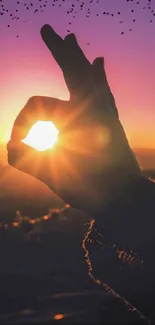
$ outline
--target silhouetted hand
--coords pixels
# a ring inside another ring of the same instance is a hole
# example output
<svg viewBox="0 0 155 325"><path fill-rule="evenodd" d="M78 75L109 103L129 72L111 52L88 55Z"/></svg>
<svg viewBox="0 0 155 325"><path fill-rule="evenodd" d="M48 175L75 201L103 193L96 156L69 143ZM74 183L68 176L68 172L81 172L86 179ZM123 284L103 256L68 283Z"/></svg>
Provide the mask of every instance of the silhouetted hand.
<svg viewBox="0 0 155 325"><path fill-rule="evenodd" d="M98 212L108 203L123 191L126 185L135 178L141 174L140 169L132 151L131 150L119 119L115 101L108 84L104 67L104 62L103 58L96 58L92 64L86 58L78 44L74 34L67 35L64 40L48 25L44 25L41 30L41 35L45 43L62 70L66 84L70 93L70 100L66 101L42 96L35 96L29 99L25 106L16 119L13 128L11 138L8 144L8 160L11 165L37 178L46 184L62 199L74 207L90 212ZM51 120L60 131L58 142L53 149L42 152L37 151L21 142L27 134L31 126L38 120Z"/></svg>

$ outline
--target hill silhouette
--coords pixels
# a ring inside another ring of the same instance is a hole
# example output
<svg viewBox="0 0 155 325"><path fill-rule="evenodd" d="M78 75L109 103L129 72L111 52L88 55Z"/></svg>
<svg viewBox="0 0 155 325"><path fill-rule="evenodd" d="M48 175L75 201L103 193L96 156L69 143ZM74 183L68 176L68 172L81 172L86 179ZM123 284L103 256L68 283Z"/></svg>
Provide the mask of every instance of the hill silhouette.
<svg viewBox="0 0 155 325"><path fill-rule="evenodd" d="M155 171L155 149L151 148L132 148L132 150L133 150L140 165L143 171L144 170L152 170L154 169Z"/></svg>

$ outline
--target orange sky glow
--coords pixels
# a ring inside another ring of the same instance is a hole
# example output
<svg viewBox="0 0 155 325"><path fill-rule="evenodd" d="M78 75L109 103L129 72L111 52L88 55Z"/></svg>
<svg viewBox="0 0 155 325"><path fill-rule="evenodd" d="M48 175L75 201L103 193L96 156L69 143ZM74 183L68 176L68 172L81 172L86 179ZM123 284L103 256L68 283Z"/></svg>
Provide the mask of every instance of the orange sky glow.
<svg viewBox="0 0 155 325"><path fill-rule="evenodd" d="M108 78L112 91L115 97L121 121L125 129L129 142L132 147L150 148L155 148L155 92L154 88L155 82L155 66L154 62L155 52L154 29L155 20L152 25L148 23L150 17L145 13L136 11L136 22L132 33L128 32L132 19L129 14L131 8L120 0L117 1L117 7L113 0L104 1L107 11L117 12L118 8L121 13L121 18L124 22L125 34L121 35L121 30L122 26L119 22L120 18L112 19L107 17L103 19L96 16L95 6L94 4L94 13L88 21L80 12L69 29L76 34L78 41L91 63L96 56L105 56L105 65ZM2 16L0 23L1 33L1 52L0 69L1 73L0 80L0 118L1 122L0 131L0 143L6 143L9 139L13 123L17 115L30 97L34 95L39 95L55 97L63 99L69 99L69 94L63 79L62 73L49 52L46 48L40 36L40 28L45 23L50 23L63 38L66 34L68 19L61 8L55 7L52 11L48 10L36 17L29 15L29 13L22 12L24 19L28 19L28 23L16 22L10 29L6 27L8 23L6 18ZM101 3L98 12L102 12ZM19 38L14 37L20 31ZM87 42L91 43L87 47Z"/></svg>

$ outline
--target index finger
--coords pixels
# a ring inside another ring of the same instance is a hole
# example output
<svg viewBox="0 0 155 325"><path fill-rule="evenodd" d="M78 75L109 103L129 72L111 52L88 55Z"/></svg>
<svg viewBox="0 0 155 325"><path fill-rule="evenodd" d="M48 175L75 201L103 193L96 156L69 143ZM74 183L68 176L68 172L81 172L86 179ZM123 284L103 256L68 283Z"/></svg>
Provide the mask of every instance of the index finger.
<svg viewBox="0 0 155 325"><path fill-rule="evenodd" d="M38 121L38 120L51 121L52 121L59 130L64 126L66 122L68 117L67 110L67 102L62 100L57 99L43 96L32 96L28 101L17 117L14 123L11 136L11 140L16 141L20 141L24 139L32 125Z"/></svg>
<svg viewBox="0 0 155 325"><path fill-rule="evenodd" d="M43 25L40 32L43 40L48 48L52 54L54 58L62 70L64 72L66 69L66 65L68 66L69 61L68 63L67 47L65 46L64 45L64 41L55 31L50 25L47 24Z"/></svg>
<svg viewBox="0 0 155 325"><path fill-rule="evenodd" d="M43 40L48 48L52 54L54 58L62 70L66 84L72 97L76 95L81 96L82 92L85 95L87 87L92 90L91 73L91 65L81 49L78 43L74 34L70 34L66 36L64 40L58 35L50 25L44 25L41 29L41 35Z"/></svg>

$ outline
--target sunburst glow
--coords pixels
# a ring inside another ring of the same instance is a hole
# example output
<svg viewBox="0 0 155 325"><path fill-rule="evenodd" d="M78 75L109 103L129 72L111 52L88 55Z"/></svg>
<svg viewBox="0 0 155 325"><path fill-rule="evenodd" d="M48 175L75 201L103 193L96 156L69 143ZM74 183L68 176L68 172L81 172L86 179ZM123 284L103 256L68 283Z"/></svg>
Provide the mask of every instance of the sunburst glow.
<svg viewBox="0 0 155 325"><path fill-rule="evenodd" d="M39 151L43 151L48 149L52 149L56 143L58 138L59 131L51 121L37 121L32 127L28 133L25 139L24 139L21 141Z"/></svg>

